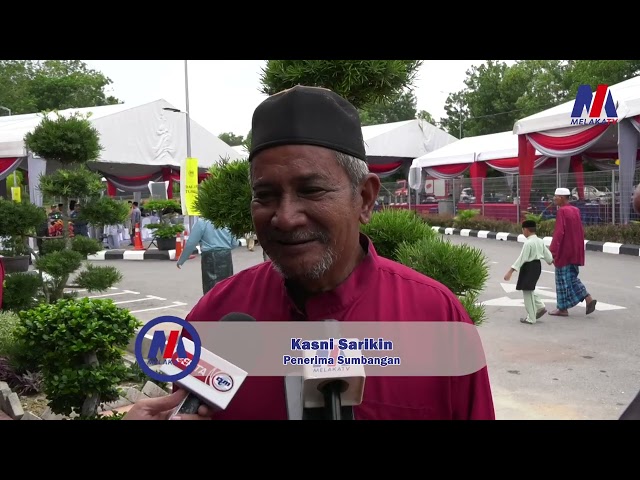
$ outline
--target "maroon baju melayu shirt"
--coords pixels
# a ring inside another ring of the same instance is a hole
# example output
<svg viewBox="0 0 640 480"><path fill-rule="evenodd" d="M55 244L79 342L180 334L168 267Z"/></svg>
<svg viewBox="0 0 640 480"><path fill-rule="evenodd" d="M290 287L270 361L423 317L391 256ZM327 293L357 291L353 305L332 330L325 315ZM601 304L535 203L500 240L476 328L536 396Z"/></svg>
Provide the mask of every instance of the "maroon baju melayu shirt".
<svg viewBox="0 0 640 480"><path fill-rule="evenodd" d="M580 210L572 205L566 205L559 208L558 207L552 241L549 248L554 258L554 265L559 268L569 265L585 266L585 255L584 232Z"/></svg>
<svg viewBox="0 0 640 480"><path fill-rule="evenodd" d="M328 319L343 321L444 321L473 323L454 294L441 284L407 267L379 256L368 238L362 235L361 243L367 255L347 279L334 290L320 294L307 301L304 315L298 310L288 296L283 278L267 262L245 270L219 283L202 298L186 318L190 322L217 321L230 312L244 312L259 321L322 321ZM355 420L486 419L495 419L494 408L486 366L472 374L458 377L391 377L371 376L366 378L363 402L354 408ZM247 377L226 410L215 414L214 419L246 419L287 420L287 415L283 377Z"/></svg>

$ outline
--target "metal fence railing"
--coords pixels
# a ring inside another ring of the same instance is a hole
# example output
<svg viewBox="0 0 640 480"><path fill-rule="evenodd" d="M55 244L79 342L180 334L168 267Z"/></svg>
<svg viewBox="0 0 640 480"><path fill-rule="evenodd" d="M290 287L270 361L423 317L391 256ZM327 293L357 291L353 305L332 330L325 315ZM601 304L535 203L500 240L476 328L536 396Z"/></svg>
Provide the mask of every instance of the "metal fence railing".
<svg viewBox="0 0 640 480"><path fill-rule="evenodd" d="M476 209L484 217L499 220L504 220L519 223L523 214L528 212L541 215L546 219L555 218L556 210L553 200L555 189L559 187L567 187L572 195L571 202L581 210L584 224L622 224L622 206L628 209L630 221L640 221L640 216L633 211L631 194L626 200L620 198L619 172L615 170L594 172L538 174L524 177L517 175L506 175L488 178L457 178L451 179L423 178L423 184L419 190L409 189L408 193L403 180L396 183L383 183L378 201L380 206L393 206L401 208L410 208L433 214L456 214L459 210ZM635 172L632 190L640 183L640 170ZM529 202L525 205L523 196L529 188Z"/></svg>

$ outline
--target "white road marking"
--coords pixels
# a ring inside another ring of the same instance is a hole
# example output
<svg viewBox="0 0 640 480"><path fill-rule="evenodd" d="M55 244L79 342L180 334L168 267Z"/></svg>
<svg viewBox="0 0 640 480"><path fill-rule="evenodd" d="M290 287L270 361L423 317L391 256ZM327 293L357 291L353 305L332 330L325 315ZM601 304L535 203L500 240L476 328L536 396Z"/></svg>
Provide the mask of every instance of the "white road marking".
<svg viewBox="0 0 640 480"><path fill-rule="evenodd" d="M87 298L93 299L94 298L101 298L118 295L131 294L138 295L141 293L128 290L123 290L125 291L111 293L107 294L88 296Z"/></svg>
<svg viewBox="0 0 640 480"><path fill-rule="evenodd" d="M524 301L522 298L518 299L514 299L505 296L492 299L480 303L484 305L495 306L520 306L524 307ZM556 292L552 291L549 287L539 287L534 291L545 298L545 302L551 302L555 303L557 298ZM596 307L596 311L602 311L626 309L626 307L605 303L598 300ZM507 293L513 293L518 292L515 284L505 283L500 283L503 290ZM583 301L576 306L586 307L586 302Z"/></svg>
<svg viewBox="0 0 640 480"><path fill-rule="evenodd" d="M148 300L160 300L165 301L168 299L151 295L146 295L146 297L144 298L140 298L132 300L128 300L119 302L113 302L117 305L120 305L130 303L138 302Z"/></svg>
<svg viewBox="0 0 640 480"><path fill-rule="evenodd" d="M134 311L130 311L132 314L145 312L150 311L162 310L163 309L172 308L180 306L185 306L188 304L181 302L171 302L174 304L165 306L153 308L138 310Z"/></svg>

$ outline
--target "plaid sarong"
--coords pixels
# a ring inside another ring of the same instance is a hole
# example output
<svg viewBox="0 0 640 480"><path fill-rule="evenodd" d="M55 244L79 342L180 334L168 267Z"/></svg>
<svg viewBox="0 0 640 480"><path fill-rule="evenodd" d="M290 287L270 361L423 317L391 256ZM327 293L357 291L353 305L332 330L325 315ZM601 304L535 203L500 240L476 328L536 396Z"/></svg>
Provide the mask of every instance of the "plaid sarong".
<svg viewBox="0 0 640 480"><path fill-rule="evenodd" d="M219 282L233 275L233 265L231 249L215 249L201 252L201 267L203 294L205 294L215 286Z"/></svg>
<svg viewBox="0 0 640 480"><path fill-rule="evenodd" d="M575 306L581 302L589 295L585 287L578 277L579 269L578 265L569 265L561 267L556 267L555 274L557 301L557 308L561 310L566 310Z"/></svg>

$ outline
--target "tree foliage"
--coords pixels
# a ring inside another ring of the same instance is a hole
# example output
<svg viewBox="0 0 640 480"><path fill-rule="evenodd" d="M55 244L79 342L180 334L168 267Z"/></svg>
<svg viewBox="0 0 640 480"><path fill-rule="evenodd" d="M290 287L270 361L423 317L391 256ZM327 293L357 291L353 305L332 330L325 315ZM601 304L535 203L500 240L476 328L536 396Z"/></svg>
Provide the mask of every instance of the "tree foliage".
<svg viewBox="0 0 640 480"><path fill-rule="evenodd" d="M69 232L69 199L78 198L86 211L81 218L99 225L119 223L123 222L127 214L126 205L117 205L118 201L110 198L101 198L103 187L100 174L89 170L88 165L98 157L100 150L99 134L86 117L75 115L67 117L58 114L57 118L44 117L40 124L32 131L25 135L25 146L35 154L48 160L56 159L64 166L49 175L40 177L40 189L44 195L62 197L62 241L64 249L56 249L51 245L47 245L37 256L36 267L42 272L51 276L51 280L43 282L44 296L51 303L63 297L70 278L82 265L87 256L100 250L99 242L90 238L74 241ZM108 268L96 267L91 270L91 274L79 275L75 285L93 291L104 291L121 279ZM103 279L95 279L101 271L103 275ZM88 279L86 283L78 284L78 280ZM97 208L92 202L99 202ZM56 241L47 238L46 242Z"/></svg>
<svg viewBox="0 0 640 480"><path fill-rule="evenodd" d="M566 91L571 95L575 95L580 84L588 84L595 88L599 84L603 84L612 85L634 77L640 74L640 60L572 60L568 62L566 73L564 77L563 85Z"/></svg>
<svg viewBox="0 0 640 480"><path fill-rule="evenodd" d="M226 132L221 134L217 137L230 146L236 146L244 144L244 137L241 135L236 135L231 132Z"/></svg>
<svg viewBox="0 0 640 480"><path fill-rule="evenodd" d="M417 118L416 107L417 100L413 91L403 91L384 101L366 106L360 110L360 118L363 126L389 123L410 120Z"/></svg>
<svg viewBox="0 0 640 480"><path fill-rule="evenodd" d="M512 65L488 59L485 63L473 67L466 72L465 86L463 90L451 93L447 99L444 107L446 115L440 122L441 127L458 138L510 131L517 120L539 112L575 98L579 84L588 84L594 89L599 84L612 85L640 74L640 60L569 60L527 60L517 61Z"/></svg>
<svg viewBox="0 0 640 480"><path fill-rule="evenodd" d="M39 273L39 281L28 284L21 278L8 275L6 281L11 292L15 292L17 286L42 289L29 296L38 300L38 305L32 306L23 298L13 295L12 302L30 307L19 312L21 323L17 330L17 339L23 352L28 351L38 359L38 367L44 375L44 385L50 408L55 413L70 414L73 410L84 418L96 418L99 403L118 399L117 385L126 377L127 372L123 362L123 350L132 338L140 323L125 309L118 308L111 300L74 299L75 294L64 292L68 288L82 288L90 292L107 290L122 279L122 275L112 266L95 266L86 261L88 255L94 254L101 249L100 242L88 237L71 235L69 227L70 216L68 210L70 199L78 199L83 206L80 218L98 225L123 222L128 212L126 205L115 200L101 197L103 190L101 175L88 169L88 165L98 157L100 150L99 133L86 118L76 116L51 118L46 116L34 130L25 136L25 144L33 153L47 160L57 159L63 166L52 174L40 177L40 189L44 195L62 197L62 237L45 238L33 264ZM75 285L69 281L75 273Z"/></svg>
<svg viewBox="0 0 640 480"><path fill-rule="evenodd" d="M210 176L201 182L196 202L196 207L202 217L208 219L218 228L227 227L233 235L239 238L254 230L251 209L252 192L249 177L250 166L248 161L244 160L238 161L230 161L226 159L209 169Z"/></svg>
<svg viewBox="0 0 640 480"><path fill-rule="evenodd" d="M2 232L2 236L15 236L24 237L34 235L37 228L46 221L46 214L43 209L29 202L23 201L19 203L11 200L7 200L0 197L0 232Z"/></svg>
<svg viewBox="0 0 640 480"><path fill-rule="evenodd" d="M422 61L418 60L268 60L261 73L262 93L271 95L297 85L315 86L327 88L346 98L357 108L363 108L368 105L391 100L403 89L411 87Z"/></svg>
<svg viewBox="0 0 640 480"><path fill-rule="evenodd" d="M84 62L77 60L48 60L44 61L20 60L0 60L0 105L9 108L14 115L52 110L89 107L122 103L117 98L107 95L105 90L112 82L109 78L99 72L89 68Z"/></svg>
<svg viewBox="0 0 640 480"><path fill-rule="evenodd" d="M48 160L54 160L66 165L71 164L85 164L98 158L103 148L99 141L99 133L91 123L88 115L82 115L77 112L68 116L59 115L56 111L55 115L45 114L39 125L32 131L27 133L24 138L25 146L37 155Z"/></svg>
<svg viewBox="0 0 640 480"><path fill-rule="evenodd" d="M96 419L100 403L118 400L117 385L127 377L127 369L122 360L123 352L141 323L127 310L118 307L109 299L85 299L61 299L54 304L44 304L18 313L20 319L14 334L20 348L31 352L39 361L39 366L44 376L44 390L53 413L68 415L74 412L85 419Z"/></svg>

